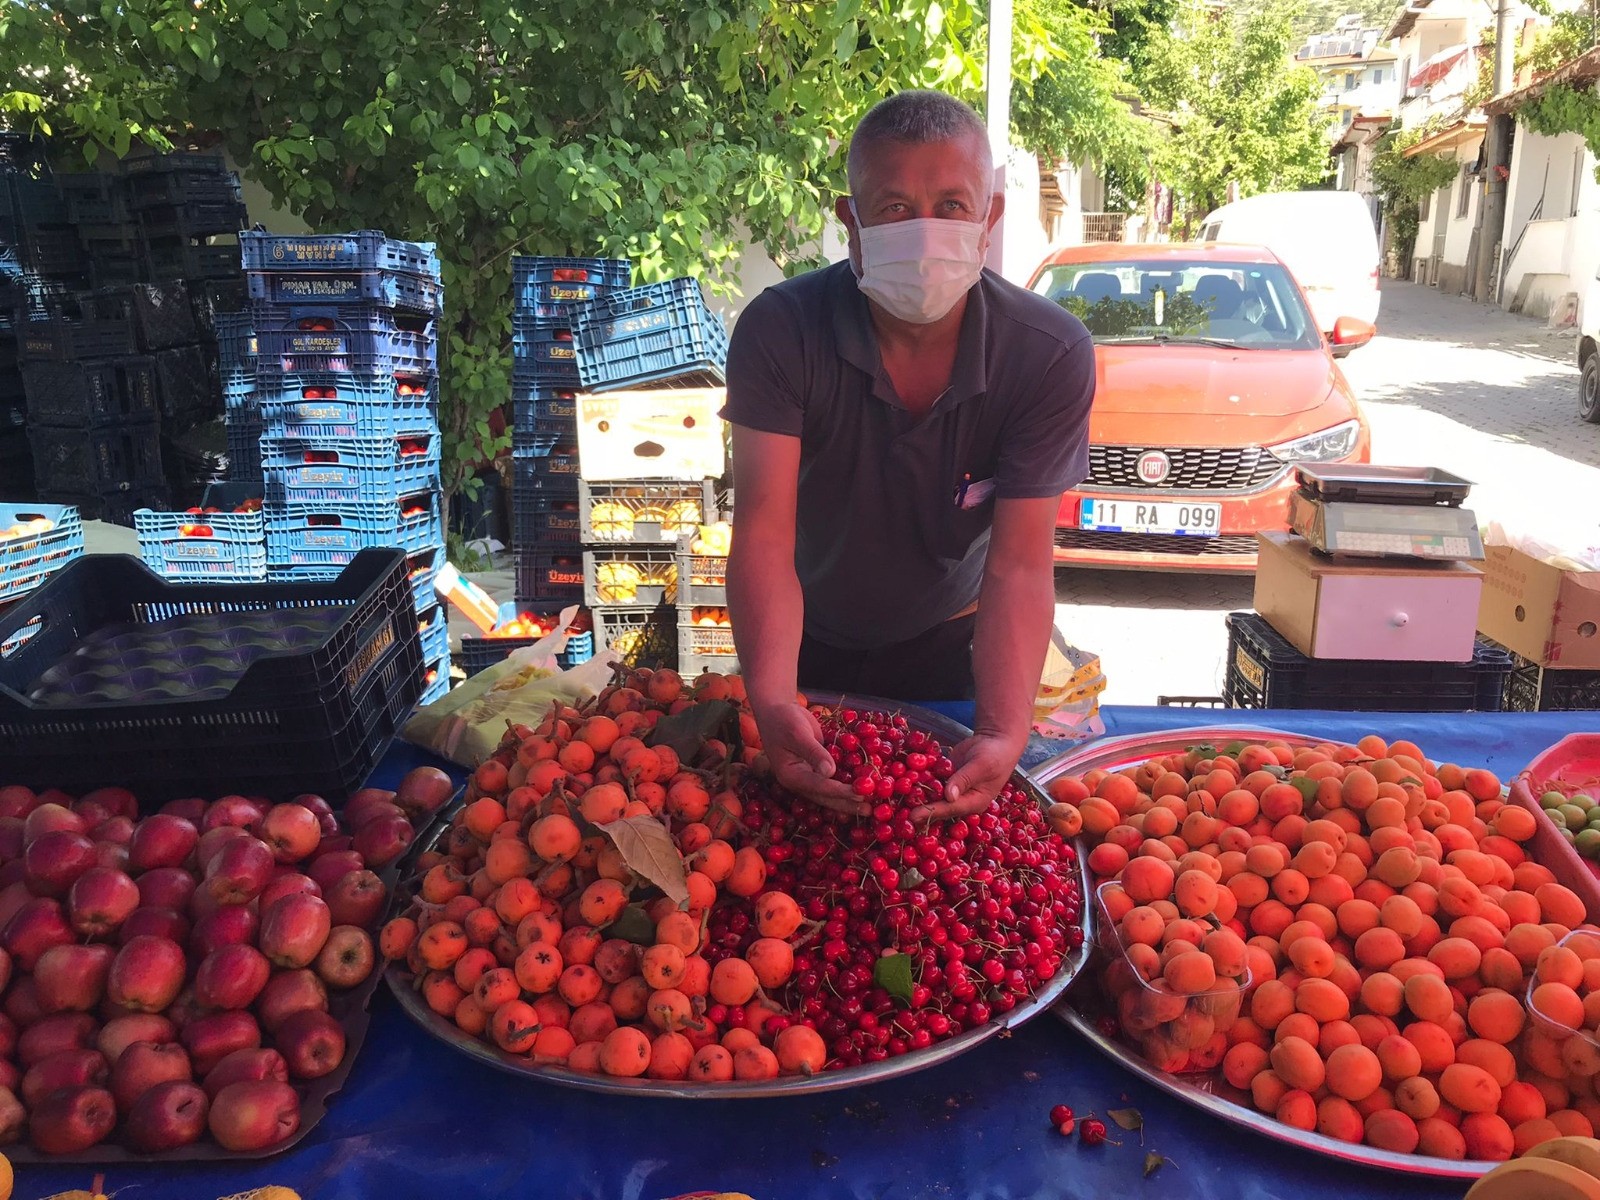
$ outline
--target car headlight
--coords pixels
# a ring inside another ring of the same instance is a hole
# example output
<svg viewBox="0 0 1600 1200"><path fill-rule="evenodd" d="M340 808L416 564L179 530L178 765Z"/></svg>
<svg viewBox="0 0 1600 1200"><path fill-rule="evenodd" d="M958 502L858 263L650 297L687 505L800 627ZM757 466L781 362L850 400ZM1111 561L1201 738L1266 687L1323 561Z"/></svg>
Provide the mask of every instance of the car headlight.
<svg viewBox="0 0 1600 1200"><path fill-rule="evenodd" d="M1338 460L1347 456L1354 450L1360 436L1360 422L1352 419L1330 428L1267 448L1279 459L1290 462L1321 462Z"/></svg>

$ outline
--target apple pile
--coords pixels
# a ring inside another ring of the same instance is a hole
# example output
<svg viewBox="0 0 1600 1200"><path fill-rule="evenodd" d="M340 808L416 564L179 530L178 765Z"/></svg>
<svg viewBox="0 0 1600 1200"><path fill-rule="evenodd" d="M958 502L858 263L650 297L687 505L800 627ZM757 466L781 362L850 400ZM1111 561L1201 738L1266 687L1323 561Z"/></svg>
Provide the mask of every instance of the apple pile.
<svg viewBox="0 0 1600 1200"><path fill-rule="evenodd" d="M444 805L454 788L445 773L425 766L407 775L396 792L368 788L351 797L340 818L322 797L307 794L277 805L241 796L173 801L141 821L136 797L125 788L102 788L77 799L59 791L0 786L0 1145L22 1140L48 1154L81 1153L109 1139L139 1154L174 1150L210 1135L228 1151L261 1151L296 1133L302 1100L295 1087L334 1072L346 1055L346 1036L329 1003L368 979L376 961L371 931L385 914L389 889L378 873L397 861L414 839L413 825Z"/></svg>

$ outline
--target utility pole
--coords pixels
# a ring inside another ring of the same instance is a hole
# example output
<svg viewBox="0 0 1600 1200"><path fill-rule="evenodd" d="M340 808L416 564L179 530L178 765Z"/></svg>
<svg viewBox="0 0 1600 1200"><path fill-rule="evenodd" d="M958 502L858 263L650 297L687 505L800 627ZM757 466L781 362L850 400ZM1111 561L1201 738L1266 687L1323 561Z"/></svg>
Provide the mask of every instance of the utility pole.
<svg viewBox="0 0 1600 1200"><path fill-rule="evenodd" d="M1513 118L1509 115L1490 116L1486 131L1484 160L1488 178L1480 206L1477 227L1476 259L1472 276L1472 296L1479 302L1494 301L1498 274L1495 269L1496 253L1503 239ZM1510 90L1513 82L1515 49L1512 43L1512 19L1515 0L1497 0L1494 49L1493 94L1500 95Z"/></svg>
<svg viewBox="0 0 1600 1200"><path fill-rule="evenodd" d="M1005 195L1010 142L1009 135L1012 73L1013 11L1012 0L990 0L987 40L986 123L996 173L994 191ZM987 265L998 274L1005 275L1005 250L1004 227L1007 222L1003 218L992 233Z"/></svg>

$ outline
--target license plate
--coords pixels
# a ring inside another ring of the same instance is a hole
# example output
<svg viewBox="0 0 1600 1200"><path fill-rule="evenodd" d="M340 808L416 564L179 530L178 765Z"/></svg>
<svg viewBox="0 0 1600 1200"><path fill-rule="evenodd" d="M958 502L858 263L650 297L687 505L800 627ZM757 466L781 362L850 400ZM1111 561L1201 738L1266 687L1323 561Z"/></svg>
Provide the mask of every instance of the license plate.
<svg viewBox="0 0 1600 1200"><path fill-rule="evenodd" d="M1216 503L1187 503L1175 501L1149 501L1084 499L1080 503L1080 529L1109 532L1162 534L1181 536L1214 537L1220 534L1221 505Z"/></svg>

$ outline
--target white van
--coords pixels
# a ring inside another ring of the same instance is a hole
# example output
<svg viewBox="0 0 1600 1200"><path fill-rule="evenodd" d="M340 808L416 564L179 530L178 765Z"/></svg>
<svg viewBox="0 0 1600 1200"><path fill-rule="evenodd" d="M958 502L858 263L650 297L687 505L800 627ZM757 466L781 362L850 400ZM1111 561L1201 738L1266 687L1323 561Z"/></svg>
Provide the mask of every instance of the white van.
<svg viewBox="0 0 1600 1200"><path fill-rule="evenodd" d="M1260 194L1225 205L1206 215L1198 240L1264 245L1286 264L1302 288L1322 331L1330 335L1338 317L1353 317L1375 325L1379 308L1379 275L1380 253L1376 229L1366 200L1355 192L1322 190Z"/></svg>

